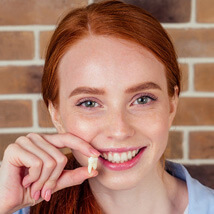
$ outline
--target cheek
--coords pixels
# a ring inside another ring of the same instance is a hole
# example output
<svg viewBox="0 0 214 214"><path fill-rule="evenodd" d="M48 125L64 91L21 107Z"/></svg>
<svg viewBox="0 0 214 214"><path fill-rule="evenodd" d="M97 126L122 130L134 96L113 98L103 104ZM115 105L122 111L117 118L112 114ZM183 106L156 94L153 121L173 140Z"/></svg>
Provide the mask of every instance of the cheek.
<svg viewBox="0 0 214 214"><path fill-rule="evenodd" d="M165 150L167 143L168 139L169 127L169 113L166 106L166 108L164 109L156 109L148 115L143 118L142 119L142 120L138 122L141 123L140 128L141 126L142 134L146 136L147 136L152 147L155 151L159 151L162 152Z"/></svg>
<svg viewBox="0 0 214 214"><path fill-rule="evenodd" d="M97 127L98 127L93 120L88 119L85 117L81 117L80 115L76 116L74 113L73 115L65 114L66 115L62 115L62 120L65 131L70 133L84 140L85 141L90 143L96 135L97 131L98 133Z"/></svg>

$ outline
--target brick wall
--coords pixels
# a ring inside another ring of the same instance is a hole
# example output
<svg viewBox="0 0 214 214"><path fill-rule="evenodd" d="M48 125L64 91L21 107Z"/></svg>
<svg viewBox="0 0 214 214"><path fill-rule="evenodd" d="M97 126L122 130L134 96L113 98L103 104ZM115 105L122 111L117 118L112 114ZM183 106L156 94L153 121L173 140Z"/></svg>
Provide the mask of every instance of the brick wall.
<svg viewBox="0 0 214 214"><path fill-rule="evenodd" d="M144 8L151 12L155 17L161 21L173 40L178 54L183 77L182 92L177 115L170 133L169 144L166 154L167 158L169 158L187 165L191 173L208 185L214 187L214 84L214 0L166 0L162 1L158 0L124 0L124 2L131 3ZM40 84L44 55L48 40L59 18L70 8L86 5L93 2L98 2L98 0L48 0L42 1L30 0L26 1L22 0L15 0L11 1L2 0L0 3L0 160L6 146L11 143L20 135L30 132L47 132L51 133L55 132L41 98L40 91Z"/></svg>

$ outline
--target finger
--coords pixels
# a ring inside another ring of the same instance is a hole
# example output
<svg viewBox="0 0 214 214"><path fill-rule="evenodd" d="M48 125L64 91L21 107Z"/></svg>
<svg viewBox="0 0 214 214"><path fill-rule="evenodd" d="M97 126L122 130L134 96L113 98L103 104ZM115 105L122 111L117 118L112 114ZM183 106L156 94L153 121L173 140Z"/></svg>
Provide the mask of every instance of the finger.
<svg viewBox="0 0 214 214"><path fill-rule="evenodd" d="M5 152L5 158L8 160L4 162L10 163L10 165L6 168L10 167L10 172L12 176L15 173L19 173L16 171L20 171L20 167L25 167L29 169L29 175L32 179L34 181L38 179L40 175L43 163L42 162L38 157L24 149L19 145L15 143L14 144L10 144L7 148ZM6 170L5 170L6 172L8 171Z"/></svg>
<svg viewBox="0 0 214 214"><path fill-rule="evenodd" d="M69 133L65 133L61 134L45 135L42 135L43 138L56 147L61 148L67 147L72 149L73 150L77 150L88 157L98 157L100 154L97 150L92 147L88 142L86 142L78 137L75 136Z"/></svg>
<svg viewBox="0 0 214 214"><path fill-rule="evenodd" d="M35 199L37 201L40 196L41 190L46 181L47 181L52 174L52 173L55 169L57 165L57 163L55 159L54 160L54 155L56 156L55 152L56 153L60 153L58 150L51 145L43 145L47 147L45 151L37 145L48 144L47 142L46 142L42 139L36 138L38 139L30 139L26 138L26 139L20 142L19 143L20 146L31 153L37 156L42 160L43 164L42 170L40 174L40 176L31 186L31 197ZM30 176L26 176L23 180L23 185L24 183L25 187L29 186L32 182L32 180ZM59 167L59 176L64 168L64 164L63 166ZM55 153L51 154L51 151Z"/></svg>
<svg viewBox="0 0 214 214"><path fill-rule="evenodd" d="M98 175L98 171L94 170L89 174L88 171L87 167L82 167L72 170L64 170L57 182L57 184L53 192L55 192L62 189L73 186L81 184L84 180L94 177L96 177Z"/></svg>
<svg viewBox="0 0 214 214"><path fill-rule="evenodd" d="M38 190L42 189L40 193L41 193L41 197L45 199L47 194L47 192L51 192L54 187L55 189L56 183L62 172L67 162L67 157L60 151L51 144L49 143L40 136L36 134L32 134L34 135L27 135L31 140L37 146L52 156L56 163L56 165L48 178L45 176L42 178L43 172L41 175L41 179L34 184L33 183L32 189L34 189L35 188L38 192ZM33 194L37 193L34 191L33 190ZM33 150L36 151L36 148ZM46 180L45 180L46 178L48 179ZM45 163L44 166L46 165Z"/></svg>

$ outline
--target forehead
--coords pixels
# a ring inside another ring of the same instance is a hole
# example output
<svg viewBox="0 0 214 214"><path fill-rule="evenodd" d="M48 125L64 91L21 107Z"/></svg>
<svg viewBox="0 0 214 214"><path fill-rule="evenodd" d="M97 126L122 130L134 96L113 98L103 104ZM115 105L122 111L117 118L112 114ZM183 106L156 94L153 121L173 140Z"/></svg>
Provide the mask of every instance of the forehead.
<svg viewBox="0 0 214 214"><path fill-rule="evenodd" d="M152 81L161 84L163 89L166 85L165 69L163 64L149 51L145 48L132 42L120 39L110 37L98 36L88 36L74 45L66 52L61 61L58 68L60 83L60 87L63 91L67 84L71 89L77 87L86 85L90 87L115 87L119 88L119 86L124 87L129 87L129 85L147 81Z"/></svg>

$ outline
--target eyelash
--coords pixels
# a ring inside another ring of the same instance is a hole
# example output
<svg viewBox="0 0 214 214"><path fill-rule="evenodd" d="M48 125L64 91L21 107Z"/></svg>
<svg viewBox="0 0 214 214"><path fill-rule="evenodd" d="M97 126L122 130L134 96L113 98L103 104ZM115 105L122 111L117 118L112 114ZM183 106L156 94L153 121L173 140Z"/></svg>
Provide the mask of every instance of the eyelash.
<svg viewBox="0 0 214 214"><path fill-rule="evenodd" d="M135 100L135 101L131 103L134 103L135 102L140 98L147 98L151 100L147 103L145 104L138 104L141 105L149 105L149 103L156 101L157 101L157 97L153 95L149 94L140 94ZM85 98L81 100L75 105L77 106L81 106L85 108L89 108L90 109L95 108L98 106L94 107L87 107L82 105L85 104L87 102L91 102L99 105L97 101L96 101L92 98Z"/></svg>

